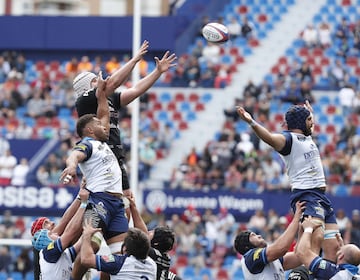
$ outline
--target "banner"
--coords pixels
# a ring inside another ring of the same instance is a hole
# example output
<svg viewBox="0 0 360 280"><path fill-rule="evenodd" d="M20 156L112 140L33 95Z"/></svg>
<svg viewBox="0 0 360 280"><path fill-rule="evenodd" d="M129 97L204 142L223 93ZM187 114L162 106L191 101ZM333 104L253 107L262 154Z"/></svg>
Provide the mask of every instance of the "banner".
<svg viewBox="0 0 360 280"><path fill-rule="evenodd" d="M236 217L237 221L246 223L256 210L263 210L266 214L269 209L273 209L280 215L286 215L290 210L290 192L276 193L265 193L259 194L236 192L214 191L209 192L193 191L167 190L145 190L143 194L143 206L151 213L160 213L165 214L168 219L173 214L181 215L190 205L202 214L207 209L211 209L215 214L219 212L221 208L225 208ZM4 187L0 187L0 210L2 214L5 209L11 210L14 215L31 216L47 216L60 217L75 198L78 192L78 187L50 187L28 186L23 187L8 186ZM335 211L340 208L344 209L348 217L351 217L351 211L359 208L360 197L335 197L328 195L333 204Z"/></svg>

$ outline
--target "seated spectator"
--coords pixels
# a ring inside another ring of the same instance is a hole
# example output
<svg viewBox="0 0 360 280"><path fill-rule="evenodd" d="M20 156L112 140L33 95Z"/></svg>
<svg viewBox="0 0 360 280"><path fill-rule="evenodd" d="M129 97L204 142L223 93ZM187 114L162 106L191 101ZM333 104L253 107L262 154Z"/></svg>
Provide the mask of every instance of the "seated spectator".
<svg viewBox="0 0 360 280"><path fill-rule="evenodd" d="M8 61L6 61L4 56L0 55L0 84L5 82L6 78L7 80L8 73L9 73L11 69L10 65Z"/></svg>
<svg viewBox="0 0 360 280"><path fill-rule="evenodd" d="M230 84L231 80L231 75L229 72L229 66L225 64L222 64L215 78L214 83L214 87L217 88L224 88Z"/></svg>
<svg viewBox="0 0 360 280"><path fill-rule="evenodd" d="M84 72L89 71L87 72L92 72L93 68L93 66L88 56L84 55L83 57L82 55L80 62L78 64L77 72Z"/></svg>
<svg viewBox="0 0 360 280"><path fill-rule="evenodd" d="M336 52L336 55L343 58L344 59L346 59L349 54L350 48L350 46L347 38L342 38L340 43Z"/></svg>
<svg viewBox="0 0 360 280"><path fill-rule="evenodd" d="M241 30L241 26L236 17L234 16L232 16L230 20L229 24L227 24L228 31L231 39L235 39L240 36L242 31Z"/></svg>
<svg viewBox="0 0 360 280"><path fill-rule="evenodd" d="M15 186L25 186L26 182L26 178L28 174L29 170L29 166L28 161L26 158L21 158L20 161L20 163L15 166L13 172L11 180L11 184Z"/></svg>
<svg viewBox="0 0 360 280"><path fill-rule="evenodd" d="M10 276L10 274L12 270L12 264L13 262L9 247L4 245L1 245L0 248L0 272L4 272L7 276L8 278L6 279L11 279Z"/></svg>
<svg viewBox="0 0 360 280"><path fill-rule="evenodd" d="M0 159L0 185L8 185L11 183L11 179L13 174L14 169L17 163L17 161L16 157L12 155L12 154L10 149L5 152L5 155L1 156Z"/></svg>
<svg viewBox="0 0 360 280"><path fill-rule="evenodd" d="M41 95L41 90L39 89L35 89L33 96L28 102L26 108L27 106L27 111L26 115L33 118L37 118L41 116L43 116L44 112L43 110L45 103Z"/></svg>
<svg viewBox="0 0 360 280"><path fill-rule="evenodd" d="M243 20L241 27L241 35L245 38L249 39L253 37L254 37L255 28L254 24L250 21L249 20L247 16L245 16L244 15Z"/></svg>
<svg viewBox="0 0 360 280"><path fill-rule="evenodd" d="M341 106L342 110L343 117L346 118L353 112L353 108L355 96L356 94L354 88L351 84L345 84L343 88L341 88L338 95L339 99L339 105Z"/></svg>
<svg viewBox="0 0 360 280"><path fill-rule="evenodd" d="M71 60L66 63L65 68L65 74L72 79L74 77L78 74L78 66L79 62L77 58L76 57L72 57Z"/></svg>
<svg viewBox="0 0 360 280"><path fill-rule="evenodd" d="M200 64L204 62L205 63L210 62L216 65L219 64L220 60L220 53L221 49L219 45L209 42L207 42L203 49L202 55L199 59L199 62Z"/></svg>
<svg viewBox="0 0 360 280"><path fill-rule="evenodd" d="M337 25L335 30L335 34L336 38L343 39L348 39L350 34L350 30L348 22L346 18L347 17L343 17L340 24Z"/></svg>
<svg viewBox="0 0 360 280"><path fill-rule="evenodd" d="M325 22L322 22L319 27L318 32L319 38L319 42L320 46L324 49L330 47L332 42L331 33L329 25Z"/></svg>
<svg viewBox="0 0 360 280"><path fill-rule="evenodd" d="M200 69L199 62L197 58L193 56L192 55L189 59L188 65L186 66L184 74L189 87L197 87L200 79Z"/></svg>
<svg viewBox="0 0 360 280"><path fill-rule="evenodd" d="M299 87L297 82L293 80L293 81L290 82L290 86L285 90L285 94L281 97L281 101L283 102L287 102L291 103L295 105L304 102L304 99L302 95Z"/></svg>
<svg viewBox="0 0 360 280"><path fill-rule="evenodd" d="M105 65L101 56L99 55L94 58L93 67L93 71L91 72L98 73L99 73L101 70L103 74L107 74L106 71Z"/></svg>
<svg viewBox="0 0 360 280"><path fill-rule="evenodd" d="M120 63L117 57L118 56L112 55L110 58L105 64L106 73L109 75L110 75L116 70L120 68Z"/></svg>
<svg viewBox="0 0 360 280"><path fill-rule="evenodd" d="M308 48L312 48L317 46L318 44L318 32L315 27L311 24L308 24L304 30L302 35L303 41L304 39L305 44Z"/></svg>
<svg viewBox="0 0 360 280"><path fill-rule="evenodd" d="M346 68L343 64L340 59L336 59L335 62L335 64L331 65L328 70L328 75L331 82L334 87L339 88L343 87L348 77L348 72Z"/></svg>

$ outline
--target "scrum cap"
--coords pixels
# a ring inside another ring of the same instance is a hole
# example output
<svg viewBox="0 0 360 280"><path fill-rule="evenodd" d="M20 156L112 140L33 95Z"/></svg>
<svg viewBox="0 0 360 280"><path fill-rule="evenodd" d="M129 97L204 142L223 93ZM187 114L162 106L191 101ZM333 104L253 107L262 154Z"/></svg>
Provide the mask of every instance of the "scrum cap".
<svg viewBox="0 0 360 280"><path fill-rule="evenodd" d="M249 239L251 232L252 231L242 231L244 232L240 232L236 237L234 243L234 247L236 251L243 255L251 249L256 248L250 241Z"/></svg>
<svg viewBox="0 0 360 280"><path fill-rule="evenodd" d="M91 72L82 72L76 76L73 82L73 88L75 93L77 97L81 96L84 92L86 92L91 89L91 81L98 76Z"/></svg>
<svg viewBox="0 0 360 280"><path fill-rule="evenodd" d="M34 236L32 240L32 244L35 249L39 251L47 247L53 241L48 235L49 230L45 229L40 229L42 230L37 231Z"/></svg>
<svg viewBox="0 0 360 280"><path fill-rule="evenodd" d="M310 279L308 271L305 266L300 266L298 267L293 269L290 273L288 277L289 280L308 280Z"/></svg>
<svg viewBox="0 0 360 280"><path fill-rule="evenodd" d="M294 129L300 129L307 137L309 134L306 127L306 120L309 115L310 115L310 111L303 106L299 105L292 105L294 106L290 107L288 111L286 112L285 119L289 130Z"/></svg>
<svg viewBox="0 0 360 280"><path fill-rule="evenodd" d="M38 230L42 229L45 222L48 218L46 217L41 217L37 218L32 224L31 229L31 235L34 236L34 235Z"/></svg>

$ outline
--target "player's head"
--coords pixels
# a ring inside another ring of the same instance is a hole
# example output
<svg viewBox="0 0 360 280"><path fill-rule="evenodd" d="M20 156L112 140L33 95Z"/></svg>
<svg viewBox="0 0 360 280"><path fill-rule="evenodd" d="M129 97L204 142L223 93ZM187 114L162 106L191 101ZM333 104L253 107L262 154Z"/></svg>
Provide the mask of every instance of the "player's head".
<svg viewBox="0 0 360 280"><path fill-rule="evenodd" d="M124 244L125 250L128 255L132 255L137 259L138 259L142 260L147 258L150 248L150 242L148 237L145 233L140 230L136 228L133 228L129 229L126 236L124 240Z"/></svg>
<svg viewBox="0 0 360 280"><path fill-rule="evenodd" d="M304 134L304 135L308 136L312 134L312 132L311 128L308 128L306 121L310 114L309 110L303 106L299 105L292 105L286 113L285 117L286 123L288 127L289 130L296 129L300 129Z"/></svg>
<svg viewBox="0 0 360 280"><path fill-rule="evenodd" d="M336 255L337 257L337 264L347 263L352 265L357 266L360 264L360 251L359 247L354 244L347 244L345 245L340 247Z"/></svg>
<svg viewBox="0 0 360 280"><path fill-rule="evenodd" d="M46 217L39 217L32 223L31 230L31 234L33 237L35 233L39 230L44 228L51 229L53 229L50 227L53 227L53 223ZM47 225L48 223L48 227Z"/></svg>
<svg viewBox="0 0 360 280"><path fill-rule="evenodd" d="M301 266L294 268L290 273L288 277L289 280L308 280L310 279L308 271L306 267L304 266Z"/></svg>
<svg viewBox="0 0 360 280"><path fill-rule="evenodd" d="M175 240L175 235L173 230L167 226L160 226L162 227L158 227L154 230L153 237L151 240L151 247L155 248L161 252L166 252L170 251L173 247Z"/></svg>
<svg viewBox="0 0 360 280"><path fill-rule="evenodd" d="M34 235L32 240L32 244L35 249L39 251L47 247L53 240L50 238L48 229L40 229L42 230L38 230Z"/></svg>
<svg viewBox="0 0 360 280"><path fill-rule="evenodd" d="M92 82L96 81L97 76L94 73L90 72L83 72L79 74L78 74L73 81L73 89L77 97L81 96L84 93L88 91L92 88L93 88L92 83Z"/></svg>
<svg viewBox="0 0 360 280"><path fill-rule="evenodd" d="M251 231L241 231L236 237L234 241L234 247L236 251L243 255L251 249L256 248L256 246L255 245L251 243L250 239Z"/></svg>

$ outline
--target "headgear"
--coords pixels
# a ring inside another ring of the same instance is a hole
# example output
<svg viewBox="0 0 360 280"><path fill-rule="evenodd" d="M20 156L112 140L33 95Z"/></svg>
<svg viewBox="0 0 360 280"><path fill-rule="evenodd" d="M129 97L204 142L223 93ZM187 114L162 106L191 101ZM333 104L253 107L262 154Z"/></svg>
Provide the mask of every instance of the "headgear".
<svg viewBox="0 0 360 280"><path fill-rule="evenodd" d="M293 269L290 273L288 277L289 280L308 280L310 279L308 271L305 266L300 266L298 267Z"/></svg>
<svg viewBox="0 0 360 280"><path fill-rule="evenodd" d="M84 92L86 92L91 89L91 81L98 76L91 72L82 72L76 76L73 82L73 88L75 93L77 97L81 96Z"/></svg>
<svg viewBox="0 0 360 280"><path fill-rule="evenodd" d="M252 231L242 231L244 232L240 232L236 237L234 243L234 247L236 251L243 255L248 251L251 249L256 248L250 241L249 239L251 232Z"/></svg>
<svg viewBox="0 0 360 280"><path fill-rule="evenodd" d="M294 129L300 129L306 136L310 135L309 131L306 127L306 120L309 115L310 115L310 111L303 106L299 105L295 105L291 107L290 107L288 111L286 112L285 119L289 130Z"/></svg>
<svg viewBox="0 0 360 280"><path fill-rule="evenodd" d="M49 230L45 229L41 229L36 232L32 240L32 244L35 249L39 251L47 247L53 241L48 235Z"/></svg>
<svg viewBox="0 0 360 280"><path fill-rule="evenodd" d="M39 230L43 228L44 222L49 218L45 217L41 217L37 218L32 224L31 229L31 234L33 237L35 233Z"/></svg>

